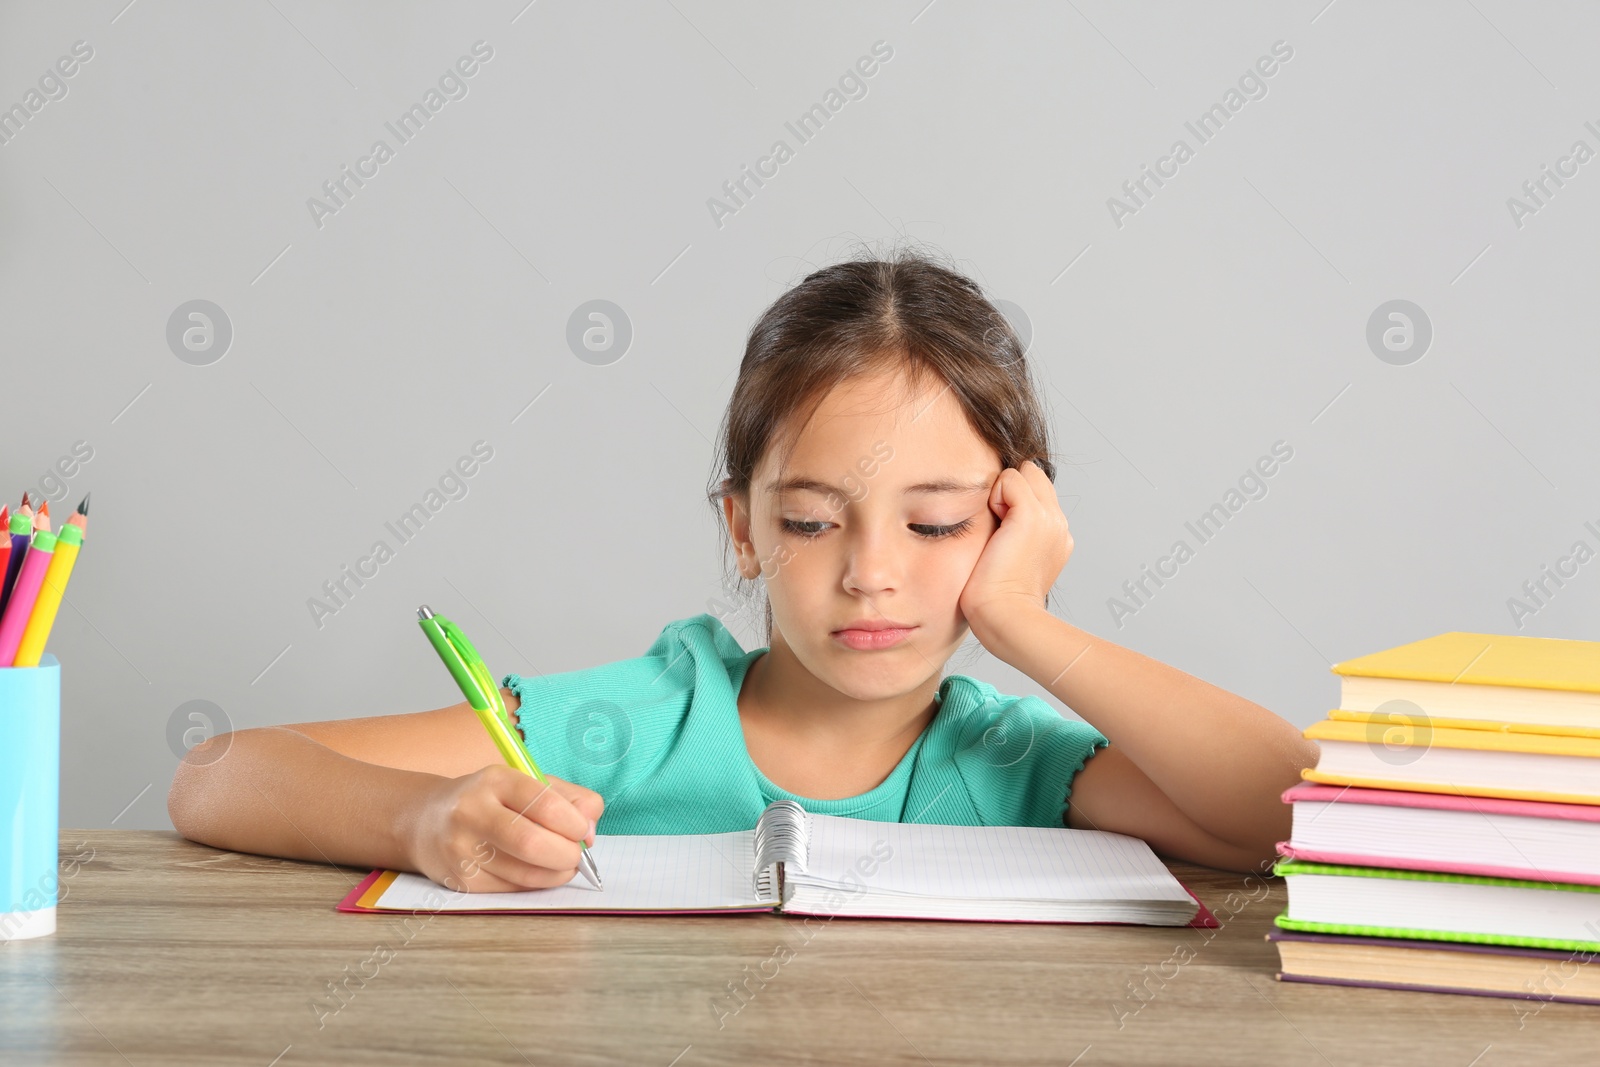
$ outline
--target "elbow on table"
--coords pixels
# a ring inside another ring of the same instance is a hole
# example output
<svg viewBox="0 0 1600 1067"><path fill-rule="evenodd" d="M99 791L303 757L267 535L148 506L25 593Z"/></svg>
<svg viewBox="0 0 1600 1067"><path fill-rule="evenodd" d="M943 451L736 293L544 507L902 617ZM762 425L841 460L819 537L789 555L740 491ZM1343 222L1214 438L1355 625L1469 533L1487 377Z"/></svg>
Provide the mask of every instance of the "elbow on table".
<svg viewBox="0 0 1600 1067"><path fill-rule="evenodd" d="M1253 847L1241 850L1241 863L1233 868L1243 873L1253 873L1259 875L1271 874L1273 868L1280 858L1277 851L1277 842L1285 838L1274 835L1274 840L1259 842Z"/></svg>
<svg viewBox="0 0 1600 1067"><path fill-rule="evenodd" d="M1221 870L1246 874L1269 875L1278 858L1276 844L1281 838L1243 842L1224 840L1214 835L1207 835L1204 842L1191 842L1184 847L1166 849L1157 848L1158 853Z"/></svg>
<svg viewBox="0 0 1600 1067"><path fill-rule="evenodd" d="M219 786L218 764L236 739L236 731L214 736L188 749L176 770L167 796L167 811L175 830L185 838L203 843L209 843L211 820L208 816L215 812L215 793Z"/></svg>

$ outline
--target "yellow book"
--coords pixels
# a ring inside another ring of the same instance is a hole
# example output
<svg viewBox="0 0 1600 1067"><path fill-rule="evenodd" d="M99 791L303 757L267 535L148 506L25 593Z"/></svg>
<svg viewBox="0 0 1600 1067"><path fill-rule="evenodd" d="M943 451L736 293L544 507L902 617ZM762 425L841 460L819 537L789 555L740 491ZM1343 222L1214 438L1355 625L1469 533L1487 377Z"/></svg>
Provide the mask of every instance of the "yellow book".
<svg viewBox="0 0 1600 1067"><path fill-rule="evenodd" d="M1462 720L1548 732L1600 735L1600 642L1464 632L1450 632L1333 665L1332 670L1341 676L1340 707L1346 711L1403 713L1419 711L1433 721Z"/></svg>
<svg viewBox="0 0 1600 1067"><path fill-rule="evenodd" d="M1423 717L1404 718L1382 713L1359 716L1342 709L1339 716L1312 725L1303 735L1320 743L1318 766L1301 772L1304 779L1329 784L1463 795L1600 805L1600 737L1572 736L1546 732L1440 727Z"/></svg>
<svg viewBox="0 0 1600 1067"><path fill-rule="evenodd" d="M1600 728L1574 726L1557 728L1547 724L1511 722L1488 719L1475 719L1409 714L1392 706L1383 712L1371 711L1355 711L1343 708L1332 709L1329 713L1330 720L1365 722L1380 720L1400 728L1410 724L1436 729L1443 728L1521 734L1550 734L1567 737L1600 738Z"/></svg>

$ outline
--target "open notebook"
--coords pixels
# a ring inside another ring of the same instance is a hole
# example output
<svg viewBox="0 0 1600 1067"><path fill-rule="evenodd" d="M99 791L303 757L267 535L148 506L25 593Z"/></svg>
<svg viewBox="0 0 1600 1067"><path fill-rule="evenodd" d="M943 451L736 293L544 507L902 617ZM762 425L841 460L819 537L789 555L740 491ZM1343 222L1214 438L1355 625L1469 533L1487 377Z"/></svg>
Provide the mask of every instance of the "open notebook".
<svg viewBox="0 0 1600 1067"><path fill-rule="evenodd" d="M929 919L1215 926L1216 922L1140 839L1107 832L1033 827L984 827L891 823L809 813L791 800L770 803L752 830L696 835L598 835L592 849L605 878L603 893L577 877L563 886L509 893L467 893L449 890L418 874L375 870L338 905L345 912L551 913L693 914L777 911L785 914Z"/></svg>

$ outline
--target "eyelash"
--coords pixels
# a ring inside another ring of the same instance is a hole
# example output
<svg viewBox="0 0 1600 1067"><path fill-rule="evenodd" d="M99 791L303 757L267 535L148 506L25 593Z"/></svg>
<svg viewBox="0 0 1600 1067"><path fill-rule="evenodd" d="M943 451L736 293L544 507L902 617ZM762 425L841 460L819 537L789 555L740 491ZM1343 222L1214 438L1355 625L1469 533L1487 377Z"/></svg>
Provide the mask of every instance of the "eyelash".
<svg viewBox="0 0 1600 1067"><path fill-rule="evenodd" d="M910 529L929 540L936 540L959 535L967 531L972 525L973 520L969 517L958 523L944 525L924 524L908 524ZM781 519L781 527L787 533L810 539L821 535L822 530L807 528L827 525L819 520L803 520Z"/></svg>

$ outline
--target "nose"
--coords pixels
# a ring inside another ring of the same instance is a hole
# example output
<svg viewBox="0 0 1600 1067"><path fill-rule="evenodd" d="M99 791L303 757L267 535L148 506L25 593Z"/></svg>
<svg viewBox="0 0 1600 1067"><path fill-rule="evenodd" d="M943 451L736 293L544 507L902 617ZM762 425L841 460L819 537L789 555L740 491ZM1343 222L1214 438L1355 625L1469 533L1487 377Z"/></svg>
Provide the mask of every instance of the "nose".
<svg viewBox="0 0 1600 1067"><path fill-rule="evenodd" d="M900 584L900 561L898 548L893 544L893 531L876 528L866 524L859 524L847 540L848 545L843 584L846 591L871 597L894 591Z"/></svg>

